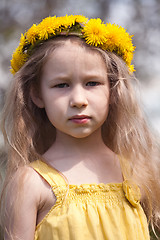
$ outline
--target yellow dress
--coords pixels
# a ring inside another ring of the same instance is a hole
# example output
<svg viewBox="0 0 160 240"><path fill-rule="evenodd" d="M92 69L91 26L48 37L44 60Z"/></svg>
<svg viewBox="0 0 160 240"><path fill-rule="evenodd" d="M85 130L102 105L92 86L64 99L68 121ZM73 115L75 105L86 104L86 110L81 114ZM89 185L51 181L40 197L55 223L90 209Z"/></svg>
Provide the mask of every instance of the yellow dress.
<svg viewBox="0 0 160 240"><path fill-rule="evenodd" d="M149 234L147 220L143 210L139 202L140 198L140 192L138 187L132 182L125 179L123 183L95 184L68 185L62 175L58 171L39 160L37 160L30 165L49 183L56 197L56 203L44 218L37 226L35 232L35 240L111 240L146 240L150 239Z"/></svg>

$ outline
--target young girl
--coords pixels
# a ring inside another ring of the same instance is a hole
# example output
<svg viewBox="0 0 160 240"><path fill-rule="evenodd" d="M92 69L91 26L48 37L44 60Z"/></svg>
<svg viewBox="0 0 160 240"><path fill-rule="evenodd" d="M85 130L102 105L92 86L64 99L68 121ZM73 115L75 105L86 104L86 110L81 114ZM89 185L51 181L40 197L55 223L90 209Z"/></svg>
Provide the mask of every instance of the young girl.
<svg viewBox="0 0 160 240"><path fill-rule="evenodd" d="M88 19L83 16L66 16L64 17L49 17L45 19L38 25L34 25L23 35L11 61L12 71L14 78L7 96L2 119L2 129L8 148L8 157L5 180L1 198L1 223L3 227L5 239L70 240L86 239L107 240L145 240L150 239L149 235L148 224L158 227L160 210L159 201L160 191L158 157L158 150L155 140L149 130L135 97L131 82L135 80L133 74L134 68L131 62L135 48L132 43L132 38L123 28L116 25L105 24L99 19Z"/></svg>

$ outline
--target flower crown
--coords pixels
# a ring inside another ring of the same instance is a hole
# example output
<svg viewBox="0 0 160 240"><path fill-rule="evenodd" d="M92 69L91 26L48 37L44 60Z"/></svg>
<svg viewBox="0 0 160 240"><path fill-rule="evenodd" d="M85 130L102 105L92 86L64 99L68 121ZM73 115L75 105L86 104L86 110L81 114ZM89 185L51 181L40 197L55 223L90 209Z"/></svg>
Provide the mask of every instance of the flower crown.
<svg viewBox="0 0 160 240"><path fill-rule="evenodd" d="M80 15L74 15L66 16L68 15L61 17L52 16L54 17L48 17L42 20L42 22L37 25L35 23L25 34L21 34L20 44L14 52L12 56L11 65L11 72L14 74L22 67L32 53L32 49L39 43L55 37L61 35L66 35L74 34L85 40L87 44L98 47L104 50L115 53L122 58L129 68L130 72L134 72L134 65L130 65L133 58L133 54L135 47L132 43L132 36L127 33L125 29L115 24L109 24L111 23L104 24L100 18L87 20L89 19L85 17Z"/></svg>

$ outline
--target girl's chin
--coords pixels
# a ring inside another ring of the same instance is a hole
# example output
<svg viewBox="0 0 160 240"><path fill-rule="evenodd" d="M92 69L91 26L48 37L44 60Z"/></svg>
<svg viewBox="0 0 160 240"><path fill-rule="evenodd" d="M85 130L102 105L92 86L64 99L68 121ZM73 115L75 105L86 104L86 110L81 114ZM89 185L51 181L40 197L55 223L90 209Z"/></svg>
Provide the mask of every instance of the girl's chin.
<svg viewBox="0 0 160 240"><path fill-rule="evenodd" d="M83 131L79 131L67 133L65 134L67 135L74 138L79 139L83 139L89 137L93 136L91 135L93 134L97 131L96 130L92 131L88 131L87 130Z"/></svg>

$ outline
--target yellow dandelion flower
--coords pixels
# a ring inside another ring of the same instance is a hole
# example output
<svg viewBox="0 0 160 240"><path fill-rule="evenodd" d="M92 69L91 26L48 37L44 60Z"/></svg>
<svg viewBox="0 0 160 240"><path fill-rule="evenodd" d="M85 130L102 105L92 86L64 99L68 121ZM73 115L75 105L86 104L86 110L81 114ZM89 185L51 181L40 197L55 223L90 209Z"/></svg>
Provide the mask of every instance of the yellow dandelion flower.
<svg viewBox="0 0 160 240"><path fill-rule="evenodd" d="M13 74L17 72L24 64L26 61L28 57L28 55L22 52L22 50L20 46L18 46L18 47L15 51L12 56L11 65L11 71Z"/></svg>
<svg viewBox="0 0 160 240"><path fill-rule="evenodd" d="M128 67L130 72L133 73L135 71L136 71L134 67L134 65L129 65Z"/></svg>
<svg viewBox="0 0 160 240"><path fill-rule="evenodd" d="M106 50L113 52L111 51L117 51L118 47L119 48L121 41L121 37L122 33L121 30L118 25L111 24L107 24L107 25L106 29L107 27L106 36L107 40L105 46L106 46Z"/></svg>
<svg viewBox="0 0 160 240"><path fill-rule="evenodd" d="M110 24L107 24L107 39L106 46L109 50L112 49L113 49L113 51L118 48L119 53L120 55L122 51L126 49L129 51L134 50L130 48L133 48L131 36L128 34L124 28L117 26L119 25L112 24L108 23Z"/></svg>
<svg viewBox="0 0 160 240"><path fill-rule="evenodd" d="M127 33L125 29L117 25L108 23L107 26L106 38L107 40L104 46L104 48L105 50L117 53L117 55L121 56L129 67L133 58L133 53L135 49L135 48L132 43L132 36L131 36Z"/></svg>
<svg viewBox="0 0 160 240"><path fill-rule="evenodd" d="M20 42L19 47L19 48L23 49L24 45L25 46L27 42L25 35L21 34Z"/></svg>
<svg viewBox="0 0 160 240"><path fill-rule="evenodd" d="M86 25L85 25L83 30L84 32L84 36L86 40L87 43L91 45L97 46L99 45L103 45L106 41L106 25L102 23L101 19L97 18L99 19L90 19Z"/></svg>
<svg viewBox="0 0 160 240"><path fill-rule="evenodd" d="M88 20L89 19L82 15L75 15L74 18L75 16L75 21L81 24L83 24L87 23Z"/></svg>
<svg viewBox="0 0 160 240"><path fill-rule="evenodd" d="M68 30L66 29L71 28L71 26L75 25L75 16L71 15L70 16L66 15L67 16L64 16L57 18L59 22L60 26L60 31L64 30Z"/></svg>
<svg viewBox="0 0 160 240"><path fill-rule="evenodd" d="M124 51L123 56L122 56L124 61L128 64L126 65L130 65L133 58L133 53L131 52Z"/></svg>
<svg viewBox="0 0 160 240"><path fill-rule="evenodd" d="M78 24L82 25L86 23L88 19L86 17L79 15L71 15L69 16L68 15L61 17L57 17L57 20L59 24L59 27L58 31L61 32L66 32L64 31L69 32L70 30L74 30L72 28L76 23L80 23Z"/></svg>
<svg viewBox="0 0 160 240"><path fill-rule="evenodd" d="M27 39L29 43L31 43L33 46L36 41L38 37L39 32L38 29L37 25L35 24L33 24L31 28L27 31L26 36Z"/></svg>
<svg viewBox="0 0 160 240"><path fill-rule="evenodd" d="M39 37L40 40L47 40L51 34L54 35L55 35L55 31L59 26L58 22L57 24L56 16L52 17L48 17L44 19L43 20L37 27L38 27Z"/></svg>
<svg viewBox="0 0 160 240"><path fill-rule="evenodd" d="M113 25L109 23L108 25L107 23L107 40L113 41L114 46L115 45L118 44L119 39L121 34L120 30L118 26L113 24Z"/></svg>

